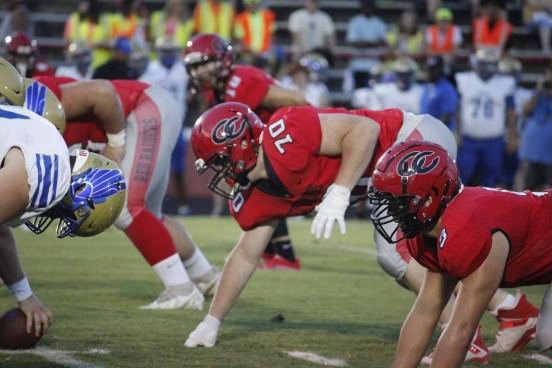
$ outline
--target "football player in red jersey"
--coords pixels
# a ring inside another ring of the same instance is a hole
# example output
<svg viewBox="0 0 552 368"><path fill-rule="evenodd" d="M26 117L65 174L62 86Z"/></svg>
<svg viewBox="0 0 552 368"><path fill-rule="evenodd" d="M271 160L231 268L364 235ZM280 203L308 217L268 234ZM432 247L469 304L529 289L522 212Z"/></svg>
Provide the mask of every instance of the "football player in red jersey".
<svg viewBox="0 0 552 368"><path fill-rule="evenodd" d="M44 60L38 58L38 45L36 40L32 39L23 32L15 32L4 38L4 42L5 58L16 67L22 76L30 78L35 77L55 74L54 68Z"/></svg>
<svg viewBox="0 0 552 368"><path fill-rule="evenodd" d="M454 159L439 145L422 141L396 144L380 158L373 174L373 189L369 195L370 202L376 206L372 217L377 231L391 242L406 238L409 252L419 263L427 268L422 288L401 330L393 367L416 367L420 361L443 309L458 282L462 282L450 321L439 339L432 363L436 367L460 367L483 313L498 287L512 287L524 285L550 284L552 280L552 191L538 192L515 192L482 187L462 187ZM537 326L537 341L542 351L552 347L552 285L549 285L544 297ZM385 226L388 222L398 223L392 229ZM393 235L399 231L403 235L397 238Z"/></svg>
<svg viewBox="0 0 552 368"><path fill-rule="evenodd" d="M128 183L127 201L115 225L124 232L158 275L166 288L156 300L142 308L149 309L173 309L178 308L201 309L205 295L212 295L221 272L210 264L182 225L161 212L162 202L167 186L169 172L170 156L180 129L181 117L174 111L179 111L173 98L162 88L134 81L76 81L62 77L41 77L40 81L51 89L61 101L67 117L64 139L70 147L97 150L119 161Z"/></svg>
<svg viewBox="0 0 552 368"><path fill-rule="evenodd" d="M191 84L196 91L202 93L207 99L209 105L224 102L239 102L247 105L254 110L265 124L276 109L286 106L303 105L307 103L302 93L297 91L285 89L279 86L275 80L259 68L243 65L233 65L236 57L231 45L227 44L219 35L208 33L195 35L188 43L184 53L184 62L190 75ZM282 219L279 223L269 244L263 255L264 263L260 266L271 269L300 269L300 261L295 256L287 226L286 221Z"/></svg>

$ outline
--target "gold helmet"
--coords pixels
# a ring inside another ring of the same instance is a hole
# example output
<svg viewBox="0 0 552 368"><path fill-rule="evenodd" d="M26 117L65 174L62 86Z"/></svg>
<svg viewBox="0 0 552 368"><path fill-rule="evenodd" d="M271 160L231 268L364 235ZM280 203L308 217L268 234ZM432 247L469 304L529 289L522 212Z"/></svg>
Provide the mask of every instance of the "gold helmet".
<svg viewBox="0 0 552 368"><path fill-rule="evenodd" d="M0 95L6 98L10 104L22 106L24 102L24 89L21 75L19 73L16 68L5 59L0 57Z"/></svg>
<svg viewBox="0 0 552 368"><path fill-rule="evenodd" d="M62 238L68 236L80 236L87 237L101 233L115 222L124 206L126 193L126 185L122 171L114 162L101 155L84 150L78 149L71 152L72 177L69 191L61 201L41 216L28 221L26 225L35 233L42 233L53 220L59 218L59 222L56 231L57 237Z"/></svg>
<svg viewBox="0 0 552 368"><path fill-rule="evenodd" d="M52 91L47 88L46 86L39 82L29 78L23 78L23 83L25 90L25 100L24 107L42 116L52 123L63 136L65 128L66 122L64 110L61 103Z"/></svg>

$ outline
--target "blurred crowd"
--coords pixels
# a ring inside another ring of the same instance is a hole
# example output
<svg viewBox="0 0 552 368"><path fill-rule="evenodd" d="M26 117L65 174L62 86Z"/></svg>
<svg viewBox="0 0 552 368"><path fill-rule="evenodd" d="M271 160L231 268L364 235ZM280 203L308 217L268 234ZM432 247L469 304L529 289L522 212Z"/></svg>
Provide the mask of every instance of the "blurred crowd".
<svg viewBox="0 0 552 368"><path fill-rule="evenodd" d="M542 55L551 53L552 0L520 0L507 2L495 0L472 0L468 3L472 10L471 40L466 40L455 20L454 12L439 0L413 1L411 8L401 12L397 24L388 24L378 16L378 5L390 1L359 0L359 12L347 22L345 45L338 45L334 18L319 8L317 0L297 1L299 9L293 11L285 21L291 39L289 47L274 42L277 16L262 0L166 0L162 8L157 10L140 0L114 0L109 3L92 0L81 0L65 22L66 63L55 68L40 56L30 12L24 0L10 0L0 28L4 56L26 76L53 74L78 79L136 79L151 84L159 84L171 92L187 116L182 126L189 126L202 110L201 96L193 96L182 57L187 41L196 33L215 33L231 43L239 55L239 63L256 65L278 79L284 87L302 91L310 105L330 106L332 102L327 82L328 76L336 67L337 47L348 46L351 51L348 65L343 71L343 92L351 98L347 104L355 108L382 109L396 107L415 113L431 114L445 123L457 136L460 146L458 161L463 181L469 184L536 190L550 185L552 161L552 102L549 73L541 75L533 85L521 84L523 65L509 55L512 26L508 14L513 8L521 15L523 24L534 32L540 43ZM175 154L173 169L181 189L181 214L187 213L183 175L186 136L185 129ZM470 49L469 63L460 64L458 55Z"/></svg>

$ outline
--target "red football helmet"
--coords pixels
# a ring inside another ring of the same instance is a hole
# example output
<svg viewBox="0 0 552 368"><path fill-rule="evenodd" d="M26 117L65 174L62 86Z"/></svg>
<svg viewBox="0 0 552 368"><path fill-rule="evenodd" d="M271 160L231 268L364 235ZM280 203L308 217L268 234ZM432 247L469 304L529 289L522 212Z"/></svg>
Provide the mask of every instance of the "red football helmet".
<svg viewBox="0 0 552 368"><path fill-rule="evenodd" d="M213 33L203 33L195 36L187 42L184 52L184 63L188 71L192 84L197 88L211 88L215 83L226 79L230 73L231 68L235 59L235 55L232 46L225 41L219 36ZM204 73L199 73L197 68L211 61L216 62L208 72Z"/></svg>
<svg viewBox="0 0 552 368"><path fill-rule="evenodd" d="M23 32L15 32L4 38L4 46L6 53L6 59L16 67L24 78L28 70L33 69L37 50L37 44L36 40L32 39Z"/></svg>
<svg viewBox="0 0 552 368"><path fill-rule="evenodd" d="M447 205L458 192L461 186L461 182L455 161L444 148L434 143L423 141L408 141L396 144L379 158L372 176L373 184L369 194L370 203L376 206L371 216L377 231L390 243L395 243L406 238L412 238L421 233L431 230ZM383 226L392 222L398 223L396 227L389 232ZM398 229L402 232L403 236L395 237Z"/></svg>
<svg viewBox="0 0 552 368"><path fill-rule="evenodd" d="M219 195L232 199L235 185L244 186L248 185L247 173L256 165L260 136L263 128L263 124L256 114L245 104L234 102L229 102L217 105L203 113L194 124L191 137L192 148L196 157L195 165L199 174L203 174L209 168L213 169L216 173L209 184L208 188Z"/></svg>

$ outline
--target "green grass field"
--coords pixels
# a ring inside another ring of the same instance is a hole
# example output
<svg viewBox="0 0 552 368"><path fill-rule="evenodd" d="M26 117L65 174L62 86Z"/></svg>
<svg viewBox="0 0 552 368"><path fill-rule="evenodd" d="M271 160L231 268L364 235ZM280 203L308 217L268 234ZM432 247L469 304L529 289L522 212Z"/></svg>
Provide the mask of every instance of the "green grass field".
<svg viewBox="0 0 552 368"><path fill-rule="evenodd" d="M47 234L38 236L15 229L20 255L35 292L55 314L55 321L49 333L40 343L41 350L28 354L0 353L0 367L322 367L320 365L288 356L285 351L302 351L345 360L350 367L389 367L401 323L414 299L413 295L401 288L379 268L373 255L372 228L370 222L348 221L348 234L340 237L334 229L334 240L316 242L309 232L310 220L290 222L291 233L304 268L299 272L257 271L223 326L216 347L212 349L188 349L183 346L185 338L207 312L208 303L202 311L139 311L138 306L151 302L162 289L156 276L121 232L111 229L95 238L55 239L52 228ZM240 233L237 226L231 218L215 219L203 217L191 217L184 220L187 226L212 262L220 266ZM526 359L522 354L494 354L491 367L542 367L547 365ZM487 316L484 320L484 333L487 343L492 343L496 326L495 320ZM0 309L5 310L16 304L5 287L0 289ZM539 304L544 288L535 287L525 289L532 301ZM285 318L284 323L271 322L272 317L280 312ZM532 342L523 354L535 353L536 345ZM92 354L89 349L103 349L104 354Z"/></svg>

